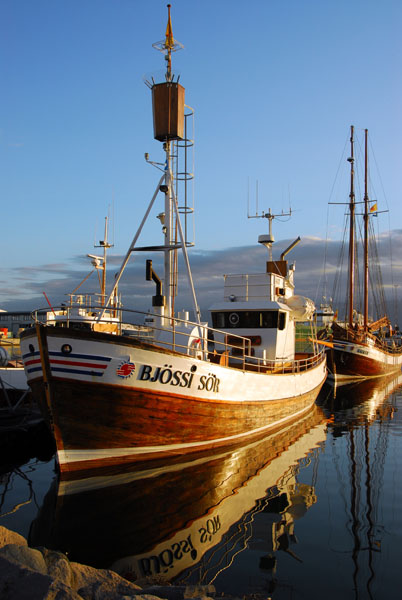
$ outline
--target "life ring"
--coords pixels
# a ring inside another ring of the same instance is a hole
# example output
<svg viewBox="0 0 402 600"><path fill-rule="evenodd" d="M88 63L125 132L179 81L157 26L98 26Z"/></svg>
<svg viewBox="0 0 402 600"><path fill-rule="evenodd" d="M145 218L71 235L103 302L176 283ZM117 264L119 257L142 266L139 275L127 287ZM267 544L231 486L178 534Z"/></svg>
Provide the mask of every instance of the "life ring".
<svg viewBox="0 0 402 600"><path fill-rule="evenodd" d="M190 354L197 358L201 358L202 354L201 349L201 339L199 338L193 338L190 343Z"/></svg>
<svg viewBox="0 0 402 600"><path fill-rule="evenodd" d="M231 325L235 327L238 325L240 318L238 313L232 312L234 313L230 313L229 317L229 321Z"/></svg>

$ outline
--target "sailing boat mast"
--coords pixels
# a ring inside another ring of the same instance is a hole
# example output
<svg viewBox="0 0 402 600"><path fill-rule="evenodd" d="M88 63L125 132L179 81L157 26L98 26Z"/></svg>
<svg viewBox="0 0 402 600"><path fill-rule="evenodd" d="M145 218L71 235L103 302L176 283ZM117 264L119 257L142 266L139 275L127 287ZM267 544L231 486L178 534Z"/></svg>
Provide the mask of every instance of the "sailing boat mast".
<svg viewBox="0 0 402 600"><path fill-rule="evenodd" d="M368 146L367 142L368 134L368 130L365 128L365 164L364 187L364 312L364 330L367 331L368 327L368 294L369 276L368 253L368 234L369 214L369 210L368 206L369 202L368 191Z"/></svg>
<svg viewBox="0 0 402 600"><path fill-rule="evenodd" d="M350 182L350 192L349 196L350 200L349 204L350 214L349 250L349 280L348 284L349 296L349 306L348 323L351 328L353 325L354 291L355 273L355 203L354 180L354 127L352 124L351 129L351 135L350 139L351 147L351 155L348 159L351 165Z"/></svg>

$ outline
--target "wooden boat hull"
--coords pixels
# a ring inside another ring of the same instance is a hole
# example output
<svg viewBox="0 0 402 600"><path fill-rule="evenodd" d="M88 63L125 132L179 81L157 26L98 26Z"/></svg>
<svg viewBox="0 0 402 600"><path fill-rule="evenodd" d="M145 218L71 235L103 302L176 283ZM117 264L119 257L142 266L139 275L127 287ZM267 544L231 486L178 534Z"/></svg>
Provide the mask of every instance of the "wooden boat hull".
<svg viewBox="0 0 402 600"><path fill-rule="evenodd" d="M326 377L325 358L308 370L281 374L248 372L219 365L118 336L48 327L43 329L44 355L50 357L46 367L37 348L39 341L34 330L23 335L21 342L28 379L34 395L41 404L54 433L60 469L62 474L163 457L170 457L242 443L247 439L262 436L302 416L313 404ZM122 378L123 364L133 366L130 374ZM59 349L68 346L73 350L63 356Z"/></svg>
<svg viewBox="0 0 402 600"><path fill-rule="evenodd" d="M377 377L396 373L401 370L402 362L402 354L396 353L386 352L379 348L353 342L345 341L337 341L333 340L333 347L327 353L329 377L339 380L356 378Z"/></svg>
<svg viewBox="0 0 402 600"><path fill-rule="evenodd" d="M260 436L298 417L311 408L319 392L321 385L297 398L288 398L277 401L258 402L220 401L205 401L192 398L149 393L145 395L141 391L103 387L99 389L95 384L55 380L52 384L52 404L53 428L58 450L58 456L61 472L83 470L154 458L157 454L168 457L217 448L227 445L241 443L246 438ZM43 397L43 384L37 381L32 384L35 397Z"/></svg>

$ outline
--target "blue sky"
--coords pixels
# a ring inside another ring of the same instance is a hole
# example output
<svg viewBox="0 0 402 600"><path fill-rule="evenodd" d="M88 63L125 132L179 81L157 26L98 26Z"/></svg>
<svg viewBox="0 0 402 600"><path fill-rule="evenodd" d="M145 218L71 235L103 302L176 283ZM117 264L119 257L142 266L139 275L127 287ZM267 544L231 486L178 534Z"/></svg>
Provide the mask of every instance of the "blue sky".
<svg viewBox="0 0 402 600"><path fill-rule="evenodd" d="M308 0L171 0L174 37L186 47L173 55L173 66L186 90L186 102L195 109L195 260L210 271L224 255L223 269L235 254L238 271L244 252L231 249L251 247L267 227L266 220L247 220L248 188L254 210L256 180L259 188L258 210L288 211L290 204L294 216L285 223L273 222L276 240L291 240L300 235L309 245L318 244L305 268L312 289L322 275L323 242L328 234L334 240L341 238L342 209L330 210L327 202L347 199L347 166L339 163L353 123L358 136L367 126L379 174L375 197L390 211L382 218L381 229L401 228L400 174L402 150L401 80L402 46L402 3L398 0L339 0L328 1ZM2 0L0 7L0 168L1 220L0 307L36 307L42 289L57 299L89 268L85 253L93 251L93 240L102 238L104 217L113 203L114 245L111 263L124 254L156 185L158 173L144 162L144 151L154 160L162 160L161 144L153 140L150 90L144 85L143 76L163 71L163 57L151 45L164 37L167 18L166 0ZM346 175L335 199L333 185L338 168ZM258 249L263 263L265 249Z"/></svg>

